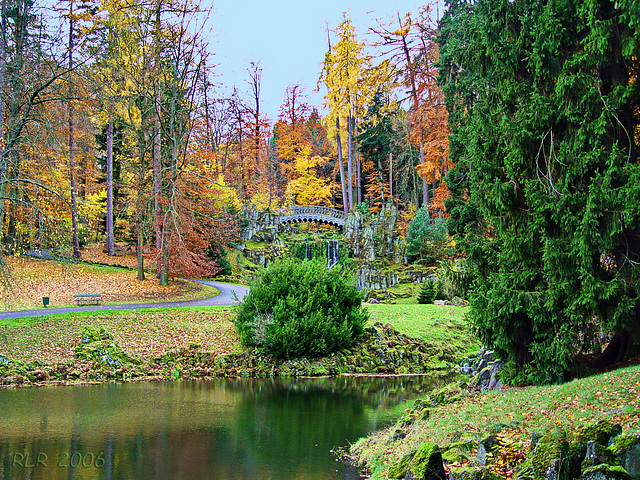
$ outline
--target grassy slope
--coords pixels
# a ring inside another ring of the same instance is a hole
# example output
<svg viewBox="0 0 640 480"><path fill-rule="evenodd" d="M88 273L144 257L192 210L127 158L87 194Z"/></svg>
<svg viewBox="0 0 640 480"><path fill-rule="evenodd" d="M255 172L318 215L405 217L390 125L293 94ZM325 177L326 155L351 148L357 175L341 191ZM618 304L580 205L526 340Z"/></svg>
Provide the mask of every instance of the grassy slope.
<svg viewBox="0 0 640 480"><path fill-rule="evenodd" d="M583 379L578 379L562 385L511 389L468 397L461 401L436 408L427 419L417 421L408 431L407 437L401 441L392 441L396 426L383 430L357 442L350 452L373 473L371 479L383 478L387 469L405 455L416 449L422 442L432 441L441 445L460 440L480 440L500 431L523 450L527 448L533 431L542 432L557 428L570 432L581 425L603 419L621 424L625 433L640 434L640 366L634 366Z"/></svg>
<svg viewBox="0 0 640 480"><path fill-rule="evenodd" d="M370 315L369 323L379 322L391 325L401 332L411 336L420 338L441 348L448 348L456 358L464 359L469 353L477 353L480 348L480 343L471 333L465 320L466 308L450 306L408 304L396 305L386 304L379 304L375 305L366 305Z"/></svg>
<svg viewBox="0 0 640 480"><path fill-rule="evenodd" d="M60 362L72 359L82 328L87 325L103 326L114 335L116 341L124 350L144 356L159 355L174 347L183 348L193 343L201 345L203 351L225 353L241 350L233 322L233 307L208 307L184 309L159 309L139 311L95 312L78 313L16 319L0 320L0 353L17 360L26 361ZM465 357L467 350L477 351L478 345L466 329L464 321L465 309L430 305L373 305L367 307L370 313L370 324L380 321L391 325L403 333L423 339L441 348L458 344L456 351Z"/></svg>

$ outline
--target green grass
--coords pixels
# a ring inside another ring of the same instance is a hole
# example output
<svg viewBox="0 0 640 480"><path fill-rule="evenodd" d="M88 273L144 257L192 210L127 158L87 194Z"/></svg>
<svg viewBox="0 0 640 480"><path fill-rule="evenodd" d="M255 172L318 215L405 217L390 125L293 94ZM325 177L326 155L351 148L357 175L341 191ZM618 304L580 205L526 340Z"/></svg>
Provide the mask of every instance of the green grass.
<svg viewBox="0 0 640 480"><path fill-rule="evenodd" d="M569 434L579 426L605 419L622 425L624 433L635 435L640 434L640 366L634 366L583 379L578 379L561 385L542 387L515 388L475 395L458 402L442 406L433 410L427 419L417 421L409 430L406 438L401 441L391 441L396 425L359 441L351 447L351 452L375 474L372 478L384 478L383 473L404 455L416 449L425 441L431 441L441 445L460 440L480 440L500 431L511 440L527 446L534 431L543 433L558 428L562 429Z"/></svg>
<svg viewBox="0 0 640 480"><path fill-rule="evenodd" d="M102 320L109 317L120 317L129 315L162 314L171 315L172 312L183 312L187 313L210 312L218 311L227 312L233 312L234 306L227 306L214 305L210 306L184 307L154 307L142 309L129 309L98 311L85 311L61 313L48 315L44 309L41 316L35 317L25 317L13 319L9 318L0 318L0 328L17 327L27 327L38 323L44 321L56 322L61 323L70 319L89 319L88 323L98 323Z"/></svg>
<svg viewBox="0 0 640 480"><path fill-rule="evenodd" d="M462 359L471 353L477 353L481 346L480 342L473 336L466 320L467 308L451 306L408 304L379 304L366 306L370 314L369 325L378 322L389 324L401 332L411 336L416 337L442 348L448 347L456 349L456 356Z"/></svg>
<svg viewBox="0 0 640 480"><path fill-rule="evenodd" d="M206 327L205 331L219 338L218 326L225 332L234 331L229 340L224 342L225 348L241 349L231 322L235 316L233 307L194 307L190 308L157 308L137 310L97 311L79 312L14 319L0 319L0 353L5 354L9 352L20 359L29 360L30 352L48 351L46 343L65 344L68 353L72 345L72 339L77 337L83 326L88 325L104 326L117 336L130 337L147 337L146 343L154 343L157 338L163 337L162 343L168 347L170 339L180 344L199 343L207 345L198 326L199 318ZM404 334L420 338L444 350L455 353L456 357L463 358L470 352L476 353L480 345L470 334L464 317L466 309L460 307L425 305L367 305L370 314L369 325L378 322L390 325ZM171 334L168 339L165 332L171 332L176 325L183 329L184 339ZM133 333L128 322L132 322L141 330L140 335ZM51 361L44 355L38 354L38 360ZM146 329L145 324L153 325L152 330ZM140 338L135 344L137 349L140 343ZM214 349L218 344L211 344Z"/></svg>

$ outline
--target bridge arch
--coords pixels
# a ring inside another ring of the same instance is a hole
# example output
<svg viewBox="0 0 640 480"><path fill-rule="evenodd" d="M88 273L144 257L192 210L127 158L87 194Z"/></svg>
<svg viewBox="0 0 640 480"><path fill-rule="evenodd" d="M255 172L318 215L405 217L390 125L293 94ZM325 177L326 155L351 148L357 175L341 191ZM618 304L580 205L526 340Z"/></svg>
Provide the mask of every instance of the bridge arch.
<svg viewBox="0 0 640 480"><path fill-rule="evenodd" d="M295 205L297 206L285 207L275 211L278 215L278 223L283 224L293 222L307 222L312 221L329 224L341 227L345 226L345 215L343 211L324 206L302 205Z"/></svg>

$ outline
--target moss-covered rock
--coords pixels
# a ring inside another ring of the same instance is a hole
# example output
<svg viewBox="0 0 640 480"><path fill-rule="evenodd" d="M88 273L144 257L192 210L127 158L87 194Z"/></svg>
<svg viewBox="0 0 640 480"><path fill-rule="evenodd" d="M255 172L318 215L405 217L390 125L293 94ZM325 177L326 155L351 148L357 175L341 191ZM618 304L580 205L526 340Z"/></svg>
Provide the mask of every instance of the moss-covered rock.
<svg viewBox="0 0 640 480"><path fill-rule="evenodd" d="M619 466L621 465L619 457L606 447L590 440L589 442L587 442L585 458L583 459L581 470L584 471L588 468L602 464L606 464L612 466Z"/></svg>
<svg viewBox="0 0 640 480"><path fill-rule="evenodd" d="M471 461L474 452L477 448L477 443L470 441L466 442L455 442L441 447L441 453L445 464L449 465L457 462L462 463L466 461Z"/></svg>
<svg viewBox="0 0 640 480"><path fill-rule="evenodd" d="M438 445L430 442L426 442L420 446L411 459L405 476L405 480L445 480L446 476L441 453Z"/></svg>
<svg viewBox="0 0 640 480"><path fill-rule="evenodd" d="M608 445L610 440L622 433L622 427L618 424L614 424L606 420L600 420L598 422L584 426L578 428L574 434L574 438L576 442L585 444L590 441L606 446Z"/></svg>
<svg viewBox="0 0 640 480"><path fill-rule="evenodd" d="M112 335L102 326L98 327L92 326L85 326L82 331L81 336L81 344L85 345L96 342L111 340L113 339Z"/></svg>
<svg viewBox="0 0 640 480"><path fill-rule="evenodd" d="M432 406L435 407L446 404L450 403L454 403L460 401L464 395L462 389L459 384L451 383L442 388L436 392L432 392L429 396Z"/></svg>
<svg viewBox="0 0 640 480"><path fill-rule="evenodd" d="M619 466L611 466L604 464L589 468L583 472L581 479L584 480L631 480L631 477L628 472Z"/></svg>
<svg viewBox="0 0 640 480"><path fill-rule="evenodd" d="M104 340L90 343L86 345L81 345L75 348L75 355L78 360L88 362L93 362L97 365L118 368L128 364L139 364L140 362L119 348L119 346L110 340Z"/></svg>
<svg viewBox="0 0 640 480"><path fill-rule="evenodd" d="M635 479L640 478L640 436L620 435L609 448L611 452L619 457L623 468L629 473L631 477Z"/></svg>
<svg viewBox="0 0 640 480"><path fill-rule="evenodd" d="M528 457L517 469L515 478L519 479L536 480L571 480L572 476L571 471L571 458L569 446L564 433L560 431L556 431L541 438L537 443L535 447L530 453Z"/></svg>
<svg viewBox="0 0 640 480"><path fill-rule="evenodd" d="M503 478L487 468L479 467L459 467L450 469L449 480L503 480Z"/></svg>
<svg viewBox="0 0 640 480"><path fill-rule="evenodd" d="M107 377L124 378L140 375L139 368L141 363L140 359L133 356L124 351L113 341L113 337L103 327L97 328L89 327L85 327L82 332L82 337L81 344L75 348L75 356L78 361L85 364L91 364L90 368L86 368L69 373L72 378L78 378L89 369L97 370L94 376L98 375Z"/></svg>

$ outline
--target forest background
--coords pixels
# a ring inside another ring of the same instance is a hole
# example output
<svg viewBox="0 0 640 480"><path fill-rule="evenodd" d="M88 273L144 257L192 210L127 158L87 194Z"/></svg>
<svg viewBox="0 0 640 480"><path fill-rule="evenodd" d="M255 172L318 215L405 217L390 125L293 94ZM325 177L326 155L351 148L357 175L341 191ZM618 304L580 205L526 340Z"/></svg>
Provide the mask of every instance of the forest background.
<svg viewBox="0 0 640 480"><path fill-rule="evenodd" d="M327 47L317 85L325 91L324 114L308 101L302 84L289 85L277 119L267 118L262 109L262 67L257 61L247 66L245 83L222 96L213 82L215 71L202 29L208 14L196 4L179 0L156 0L149 3L71 1L58 6L56 19L40 15L33 0L4 0L1 5L0 65L2 144L0 156L0 237L4 254L70 245L74 257L80 258L80 244L106 241L106 251L115 254L115 239L136 249L138 278L143 280L145 259L165 285L171 276L215 276L224 250L237 244L245 209L314 204L369 213L392 201L401 213L396 236L405 237L415 224L443 225L431 219L450 216L446 227L454 235L470 281L470 319L480 339L508 360L512 378L543 383L563 380L581 355L600 354L596 367L622 361L631 346L640 345L640 165L637 152L640 141L640 22L638 0L563 0L551 2L494 0L450 1L437 26L427 5L416 14L397 15L389 24L381 21L369 34L370 45L360 41L349 16L327 32Z"/></svg>
<svg viewBox="0 0 640 480"><path fill-rule="evenodd" d="M360 41L349 17L327 33L327 50L317 87L325 91L324 117L318 106L309 104L304 86L294 83L287 88L278 118L269 118L262 112L262 65L253 61L247 68L245 81L225 96L216 88L215 67L203 31L209 12L192 2L165 0L137 4L120 0L99 2L70 0L43 14L44 8L32 0L2 1L0 51L0 83L2 87L2 150L0 156L0 233L4 254L71 245L74 257L80 258L80 244L106 240L106 251L114 255L116 239L136 246L139 279L144 278L145 259L157 266L163 284L173 275L212 276L219 270L217 258L238 237L242 210L251 205L263 210L296 204L327 205L348 211L357 205L375 208L392 200L405 212L405 226L420 204L440 213L448 193L444 177L449 167L446 115L441 90L436 86L438 50L435 40L436 29L427 6L417 14L398 15L390 24L378 23L372 46Z"/></svg>

